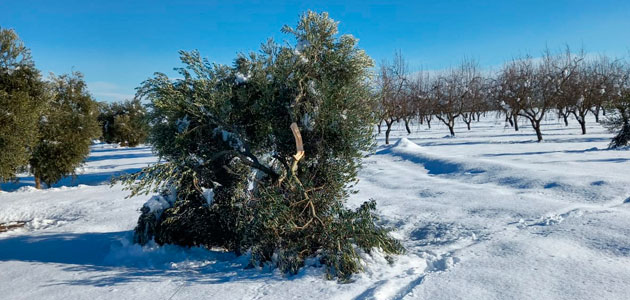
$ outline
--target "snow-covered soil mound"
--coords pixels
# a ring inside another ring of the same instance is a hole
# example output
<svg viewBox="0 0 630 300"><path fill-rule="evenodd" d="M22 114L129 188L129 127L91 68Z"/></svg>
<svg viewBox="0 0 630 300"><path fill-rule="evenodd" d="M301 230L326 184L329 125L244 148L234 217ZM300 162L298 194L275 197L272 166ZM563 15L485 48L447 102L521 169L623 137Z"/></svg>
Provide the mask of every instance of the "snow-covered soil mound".
<svg viewBox="0 0 630 300"><path fill-rule="evenodd" d="M0 234L0 290L2 299L408 299L626 299L630 293L630 202L630 151L605 150L611 135L591 120L587 135L581 135L576 122L568 127L552 120L543 127L545 142L536 144L534 132L524 124L520 133L504 127L503 122L489 118L474 124L470 132L463 126L456 128L457 138L444 138L448 130L435 124L430 131L423 125L407 136L403 126L392 131L393 145L384 145L381 135L377 151L365 159L365 167L360 174L359 192L347 204L353 207L370 198L376 199L383 224L394 228L392 234L402 240L408 252L389 264L381 255L366 256L366 272L355 276L352 284L341 284L323 279L323 269L313 261L297 275L288 277L270 268L246 269L248 258L216 250L149 245L142 247L129 243L141 206L151 195L127 199L120 185L109 187L110 176L134 171L156 161L148 147L116 148L109 145L96 145L77 178L67 178L48 190L34 190L32 177L25 174L18 184L2 184L0 195L0 224L25 224Z"/></svg>

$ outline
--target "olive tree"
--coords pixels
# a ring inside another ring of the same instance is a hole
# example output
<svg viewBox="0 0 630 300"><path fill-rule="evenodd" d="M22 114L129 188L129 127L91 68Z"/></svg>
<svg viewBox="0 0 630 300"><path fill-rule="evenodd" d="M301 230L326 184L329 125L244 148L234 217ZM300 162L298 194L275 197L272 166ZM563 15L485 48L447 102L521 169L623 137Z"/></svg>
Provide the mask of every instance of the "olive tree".
<svg viewBox="0 0 630 300"><path fill-rule="evenodd" d="M33 149L30 159L31 171L35 178L36 188L40 188L42 181L50 186L64 177L75 174L75 169L82 164L89 154L90 146L93 139L101 135L100 127L98 121L98 105L89 94L81 73L74 72L70 74L66 74L59 76L52 75L48 84L50 89L50 99L46 104L46 110L42 113L39 123L39 139Z"/></svg>
<svg viewBox="0 0 630 300"><path fill-rule="evenodd" d="M134 147L146 141L148 134L149 125L146 119L147 110L142 104L139 99L135 99L122 102L104 103L100 103L100 110L99 119L102 129L102 140L107 143L116 143L122 146L127 146Z"/></svg>
<svg viewBox="0 0 630 300"><path fill-rule="evenodd" d="M285 272L296 273L308 257L316 257L328 267L329 277L344 280L362 269L359 248L368 253L377 247L390 254L402 251L400 243L389 236L388 231L376 223L375 202L370 200L354 210L343 205L353 189L364 152L373 149L374 100L370 85L372 61L357 45L357 40L349 35L338 35L337 23L324 14L309 12L303 15L295 28L284 26L283 31L296 39L296 46L279 45L269 40L258 53L240 54L232 66L213 64L202 58L198 52L180 52L184 67L178 69L181 79L171 79L161 72L143 83L137 95L150 101L150 140L162 162L125 178L133 195L140 193L161 192L159 196L143 207L136 232L136 241L143 243L151 239L161 244L170 243L188 246L221 247L237 253L251 252L253 264L272 262Z"/></svg>
<svg viewBox="0 0 630 300"><path fill-rule="evenodd" d="M41 79L40 72L36 69L28 48L26 48L14 30L0 28L0 157L0 182L15 180L17 172L27 166L32 148L37 140L38 133L37 126L41 111L45 106L46 99L44 85Z"/></svg>

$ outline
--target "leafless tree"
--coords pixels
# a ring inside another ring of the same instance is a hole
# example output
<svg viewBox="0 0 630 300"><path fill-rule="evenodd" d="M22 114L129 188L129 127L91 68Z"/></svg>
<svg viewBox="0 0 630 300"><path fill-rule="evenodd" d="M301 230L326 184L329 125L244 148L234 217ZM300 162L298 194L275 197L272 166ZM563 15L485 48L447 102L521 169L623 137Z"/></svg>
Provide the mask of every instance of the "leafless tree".
<svg viewBox="0 0 630 300"><path fill-rule="evenodd" d="M455 120L459 117L462 104L461 99L457 93L456 88L457 85L456 78L454 70L449 76L438 76L433 82L431 93L435 107L435 116L448 127L451 136L455 136L454 127Z"/></svg>
<svg viewBox="0 0 630 300"><path fill-rule="evenodd" d="M426 121L429 128L431 127L430 122L432 118L433 110L433 103L430 96L431 79L428 73L421 71L415 74L414 76L409 78L408 83L409 102L408 106L410 107L409 112L413 111L413 115L408 113L407 116L412 118L417 118L419 123L422 124ZM406 120L405 124L409 133L411 133Z"/></svg>
<svg viewBox="0 0 630 300"><path fill-rule="evenodd" d="M466 125L468 130L471 130L471 122L475 119L475 115L483 109L483 104L485 100L486 88L486 81L485 79L478 70L478 64L474 61L470 60L468 61L464 61L460 67L459 72L460 79L459 83L462 87L462 101L461 116Z"/></svg>
<svg viewBox="0 0 630 300"><path fill-rule="evenodd" d="M607 73L610 75L604 94L607 95L605 103L611 112L603 123L611 132L616 132L608 148L617 148L630 144L630 66L627 62L623 63L618 61L613 64L609 64L606 69Z"/></svg>
<svg viewBox="0 0 630 300"><path fill-rule="evenodd" d="M464 114L464 107L465 103L469 103L477 101L478 96L481 92L481 80L475 63L471 61L465 61L456 69L451 70L446 75L438 76L433 82L431 93L435 106L435 116L448 127L451 136L455 136L454 127L456 119ZM471 114L470 110L465 113Z"/></svg>
<svg viewBox="0 0 630 300"><path fill-rule="evenodd" d="M408 134L412 133L410 126L413 119L417 117L417 110L420 99L416 93L417 92L413 87L412 81L407 78L406 83L400 95L399 108L399 120L402 120L404 122L405 128Z"/></svg>
<svg viewBox="0 0 630 300"><path fill-rule="evenodd" d="M408 66L401 53L397 52L392 63L385 61L381 64L377 80L377 88L379 99L378 115L379 113L379 124L384 121L387 127L385 134L386 138L386 144L389 144L389 137L394 122L400 121L403 102L407 96L405 92L408 70Z"/></svg>
<svg viewBox="0 0 630 300"><path fill-rule="evenodd" d="M566 97L563 93L570 78L575 75L580 58L572 56L568 49L563 55L553 55L547 49L539 63L530 57L513 60L505 66L498 79L498 95L504 110L511 113L525 118L529 120L535 132L539 142L543 140L541 128L541 122L548 111L558 105L559 99ZM519 123L515 121L515 126Z"/></svg>
<svg viewBox="0 0 630 300"><path fill-rule="evenodd" d="M576 59L577 67L573 75L567 81L563 87L560 102L566 104L566 111L572 114L580 125L582 134L586 134L586 116L593 108L605 102L607 82L612 79L613 74L610 74L609 62L606 57L599 58L601 59L588 61L584 59L584 55L581 54L579 60Z"/></svg>
<svg viewBox="0 0 630 300"><path fill-rule="evenodd" d="M499 74L494 80L492 95L498 105L504 112L506 116L506 120L514 127L515 131L519 131L518 117L525 103L527 98L531 93L532 84L531 79L533 76L533 68L530 57L525 59L515 59L505 65Z"/></svg>

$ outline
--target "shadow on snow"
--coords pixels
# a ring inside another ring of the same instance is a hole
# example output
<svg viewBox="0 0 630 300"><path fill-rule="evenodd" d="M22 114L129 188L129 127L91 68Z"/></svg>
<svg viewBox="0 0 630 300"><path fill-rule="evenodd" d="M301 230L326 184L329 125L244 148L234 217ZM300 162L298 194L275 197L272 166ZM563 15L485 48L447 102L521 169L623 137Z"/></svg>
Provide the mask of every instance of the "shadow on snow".
<svg viewBox="0 0 630 300"><path fill-rule="evenodd" d="M108 184L112 177L116 177L125 174L139 172L142 168L138 168L139 163L119 164L114 161L122 159L145 158L152 157L153 153L129 153L130 149L135 152L149 150L151 147L139 147L137 148L121 148L91 149L90 155L95 153L104 152L108 155L96 156L89 156L85 162L93 162L98 161L111 160L112 164L94 167L102 171L100 172L83 174L79 174L74 176L66 176L56 183L50 186L54 188L66 186L91 185L95 185ZM10 192L15 191L22 187L35 185L35 181L33 175L18 176L18 181L14 182L0 183L0 188L4 191ZM113 168L119 168L116 170L106 171Z"/></svg>
<svg viewBox="0 0 630 300"><path fill-rule="evenodd" d="M79 279L61 280L52 279L48 286L61 285L78 285L109 286L140 281L144 282L149 281L158 282L163 281L168 277L185 277L186 282L194 282L206 284L223 283L236 280L241 281L253 281L263 278L267 280L275 278L270 270L246 269L250 259L246 256L237 257L233 252L214 251L201 248L187 248L171 245L159 246L155 245L142 247L136 244L131 244L132 231L120 231L122 232L88 233L61 233L17 236L0 239L0 261L18 261L51 264L60 264L63 271L86 274Z"/></svg>
<svg viewBox="0 0 630 300"><path fill-rule="evenodd" d="M97 173L81 174L74 176L68 176L49 187L52 188L56 188L65 186L69 187L81 185L92 185L90 186L108 184L112 178L125 174L134 173L143 169L141 168L127 168L127 169L109 172L101 172ZM33 176L20 176L18 182L14 183L4 183L0 184L3 191L8 192L15 191L22 187L35 185ZM44 187L45 184L41 183Z"/></svg>

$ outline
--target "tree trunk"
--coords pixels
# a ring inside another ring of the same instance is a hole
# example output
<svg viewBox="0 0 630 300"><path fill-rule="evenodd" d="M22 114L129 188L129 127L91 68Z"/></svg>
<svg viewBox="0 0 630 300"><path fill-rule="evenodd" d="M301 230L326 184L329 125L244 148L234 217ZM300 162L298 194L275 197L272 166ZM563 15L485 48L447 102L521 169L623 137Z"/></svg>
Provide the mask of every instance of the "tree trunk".
<svg viewBox="0 0 630 300"><path fill-rule="evenodd" d="M380 120L377 127L378 129L378 133L380 136L381 132L381 128L383 120Z"/></svg>
<svg viewBox="0 0 630 300"><path fill-rule="evenodd" d="M450 132L451 136L455 136L454 129L454 125L456 116L453 116L449 114L450 115L446 115L446 117L443 117L439 115L436 115L437 119L439 120L448 127Z"/></svg>
<svg viewBox="0 0 630 300"><path fill-rule="evenodd" d="M386 134L385 132L386 139L385 143L388 144L389 144L389 137L393 123L393 119L391 122L386 121L387 128L386 130Z"/></svg>
<svg viewBox="0 0 630 300"><path fill-rule="evenodd" d="M564 123L565 123L565 127L568 127L568 116L565 114L562 115L563 119Z"/></svg>
<svg viewBox="0 0 630 300"><path fill-rule="evenodd" d="M406 118L404 118L405 127L407 132L409 133L407 134L411 134L412 133L409 126L409 120Z"/></svg>
<svg viewBox="0 0 630 300"><path fill-rule="evenodd" d="M515 131L519 131L518 120L518 116L519 115L515 114L512 116L514 125L513 124Z"/></svg>
<svg viewBox="0 0 630 300"><path fill-rule="evenodd" d="M543 139L540 127L540 121L532 120L531 119L532 126L534 129L536 133L537 137L537 141L540 142L543 140Z"/></svg>
<svg viewBox="0 0 630 300"><path fill-rule="evenodd" d="M428 129L431 129L431 119L433 118L428 118L427 116L426 120L428 127Z"/></svg>
<svg viewBox="0 0 630 300"><path fill-rule="evenodd" d="M585 128L586 122L585 117L588 111L587 109L586 111L577 113L577 112L574 111L573 113L576 119L580 125L581 127L582 133L583 135L586 134L586 126Z"/></svg>
<svg viewBox="0 0 630 300"><path fill-rule="evenodd" d="M467 124L467 128L470 132L471 128L471 122L473 121L465 121L465 123Z"/></svg>
<svg viewBox="0 0 630 300"><path fill-rule="evenodd" d="M39 176L36 175L34 176L35 180L35 188L37 189L41 189L41 181L39 177Z"/></svg>

